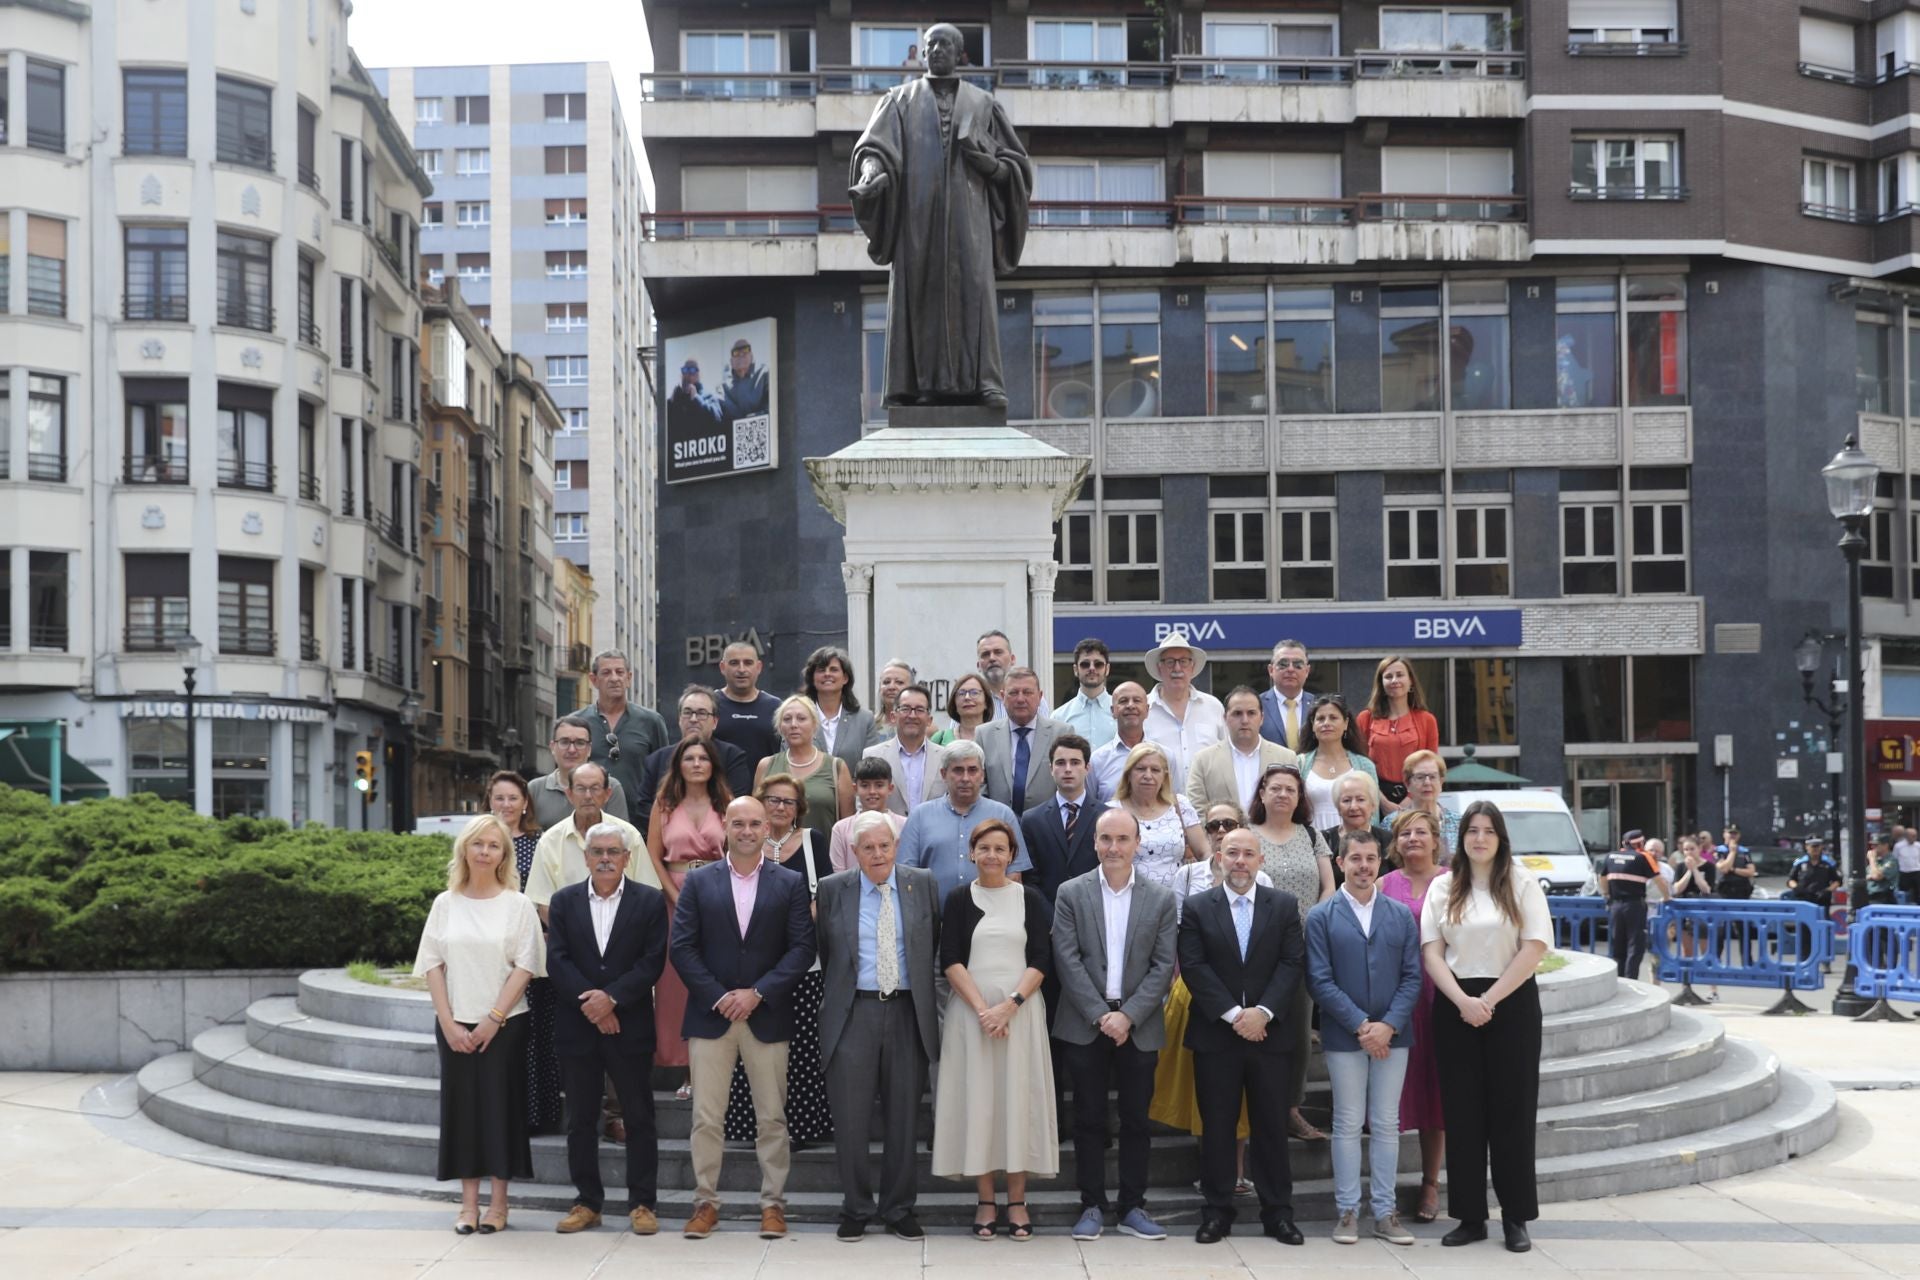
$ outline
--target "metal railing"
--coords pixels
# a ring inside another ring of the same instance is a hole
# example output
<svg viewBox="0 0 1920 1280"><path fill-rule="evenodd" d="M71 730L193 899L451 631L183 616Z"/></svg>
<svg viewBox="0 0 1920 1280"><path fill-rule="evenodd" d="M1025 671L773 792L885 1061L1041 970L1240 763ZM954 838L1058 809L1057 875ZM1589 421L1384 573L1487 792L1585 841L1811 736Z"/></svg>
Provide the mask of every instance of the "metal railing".
<svg viewBox="0 0 1920 1280"><path fill-rule="evenodd" d="M217 324L271 333L274 327L274 307L264 300L241 297L225 297L217 300Z"/></svg>
<svg viewBox="0 0 1920 1280"><path fill-rule="evenodd" d="M1527 60L1524 54L1502 51L1360 50L1354 56L1356 75L1362 79L1389 78L1523 79Z"/></svg>
<svg viewBox="0 0 1920 1280"><path fill-rule="evenodd" d="M641 215L643 238L657 241L702 238L764 238L776 236L809 236L818 234L822 224L818 209L785 211L741 211L646 213Z"/></svg>
<svg viewBox="0 0 1920 1280"><path fill-rule="evenodd" d="M317 637L309 633L302 633L299 644L299 656L302 661L313 662L318 662L322 660L321 648Z"/></svg>
<svg viewBox="0 0 1920 1280"><path fill-rule="evenodd" d="M834 93L879 94L922 75L923 71L919 66L899 67L821 66L817 77L819 93ZM996 75L993 69L972 68L961 72L960 78L990 92L996 86Z"/></svg>
<svg viewBox="0 0 1920 1280"><path fill-rule="evenodd" d="M303 160L297 163L297 179L300 185L307 187L316 194L320 193L320 181L316 168L311 160Z"/></svg>
<svg viewBox="0 0 1920 1280"><path fill-rule="evenodd" d="M1179 221L1185 223L1220 224L1344 225L1353 222L1354 201L1336 198L1274 199L1193 196L1179 198L1174 202Z"/></svg>
<svg viewBox="0 0 1920 1280"><path fill-rule="evenodd" d="M224 458L219 461L217 472L217 484L223 487L271 491L275 486L275 468L271 463Z"/></svg>
<svg viewBox="0 0 1920 1280"><path fill-rule="evenodd" d="M130 321L185 321L189 319L187 296L183 293L178 295L166 294L130 294L123 300L123 319Z"/></svg>
<svg viewBox="0 0 1920 1280"><path fill-rule="evenodd" d="M371 378L373 372L373 356L370 347L360 351L360 365L362 374Z"/></svg>
<svg viewBox="0 0 1920 1280"><path fill-rule="evenodd" d="M1140 88L1159 89L1169 87L1173 79L1173 68L1171 63L1086 61L1010 61L996 66L998 87L1077 90Z"/></svg>
<svg viewBox="0 0 1920 1280"><path fill-rule="evenodd" d="M155 622L143 623L127 623L124 630L123 645L126 652L170 652L188 633L184 626Z"/></svg>
<svg viewBox="0 0 1920 1280"><path fill-rule="evenodd" d="M388 684L398 687L403 684L403 672L402 665L398 660L376 656L372 661L372 674L378 679Z"/></svg>
<svg viewBox="0 0 1920 1280"><path fill-rule="evenodd" d="M301 317L297 324L297 335L300 342L314 348L323 348L324 344L322 332L314 316Z"/></svg>
<svg viewBox="0 0 1920 1280"><path fill-rule="evenodd" d="M570 671L586 672L590 669L591 657L591 646L581 643L574 643L567 646L564 651L566 659L563 669Z"/></svg>
<svg viewBox="0 0 1920 1280"><path fill-rule="evenodd" d="M1689 46L1683 41L1578 41L1570 40L1567 47L1568 55L1573 56L1637 57L1685 55Z"/></svg>
<svg viewBox="0 0 1920 1280"><path fill-rule="evenodd" d="M355 349L351 338L343 335L340 347L340 366L351 371L355 365Z"/></svg>
<svg viewBox="0 0 1920 1280"><path fill-rule="evenodd" d="M344 621L341 629L342 641L340 665L343 670L359 670L352 621Z"/></svg>
<svg viewBox="0 0 1920 1280"><path fill-rule="evenodd" d="M802 101L814 99L819 79L811 74L705 73L670 72L641 77L641 101L699 101L703 100Z"/></svg>
<svg viewBox="0 0 1920 1280"><path fill-rule="evenodd" d="M1834 205L1802 201L1800 209L1804 215L1817 218L1856 224L1869 224L1881 220L1879 215L1869 210L1852 206Z"/></svg>
<svg viewBox="0 0 1920 1280"><path fill-rule="evenodd" d="M1181 55L1174 59L1175 79L1183 84L1331 84L1350 83L1354 74L1353 59L1341 57L1229 57L1205 55Z"/></svg>
<svg viewBox="0 0 1920 1280"><path fill-rule="evenodd" d="M386 236L375 233L372 238L380 256L404 282L406 275L399 247L393 240Z"/></svg>
<svg viewBox="0 0 1920 1280"><path fill-rule="evenodd" d="M1501 194L1475 194L1373 193L1356 196L1356 217L1362 221L1433 221L1522 222L1527 217L1526 197Z"/></svg>
<svg viewBox="0 0 1920 1280"><path fill-rule="evenodd" d="M64 129L51 129L44 127L35 127L30 121L26 131L26 142L29 147L60 152L64 152L66 148L66 141Z"/></svg>
<svg viewBox="0 0 1920 1280"><path fill-rule="evenodd" d="M275 634L270 628L258 627L245 627L222 625L219 631L219 649L221 653L249 656L273 656L275 651Z"/></svg>
<svg viewBox="0 0 1920 1280"><path fill-rule="evenodd" d="M1132 227L1165 228L1174 224L1174 206L1167 202L1096 201L1034 201L1030 203L1031 225L1035 227Z"/></svg>
<svg viewBox="0 0 1920 1280"><path fill-rule="evenodd" d="M350 518L356 514L355 497L355 492L350 483L342 486L340 501L339 515Z"/></svg>
<svg viewBox="0 0 1920 1280"><path fill-rule="evenodd" d="M1592 186L1579 183L1569 183L1569 197L1574 200L1589 201L1607 200L1615 201L1685 200L1690 194L1690 189L1683 185L1638 186L1602 185Z"/></svg>
<svg viewBox="0 0 1920 1280"><path fill-rule="evenodd" d="M28 451L27 456L27 479L32 480L61 483L67 479L67 464L62 452Z"/></svg>
<svg viewBox="0 0 1920 1280"><path fill-rule="evenodd" d="M184 458L178 458L132 455L125 459L123 475L124 482L130 484L183 485L190 483L188 461Z"/></svg>
<svg viewBox="0 0 1920 1280"><path fill-rule="evenodd" d="M216 138L216 159L218 163L229 164L269 172L276 172L276 153L272 148L253 143L243 138L236 139L230 137L224 140Z"/></svg>
<svg viewBox="0 0 1920 1280"><path fill-rule="evenodd" d="M28 628L29 648L33 650L60 651L67 651L69 646L69 628L65 622L59 623L31 623Z"/></svg>
<svg viewBox="0 0 1920 1280"><path fill-rule="evenodd" d="M406 534L402 523L396 515L390 512L378 511L372 516L372 521L382 538L404 551L406 547Z"/></svg>
<svg viewBox="0 0 1920 1280"><path fill-rule="evenodd" d="M67 315L64 271L39 266L40 259L30 257L27 274L27 314L63 318Z"/></svg>
<svg viewBox="0 0 1920 1280"><path fill-rule="evenodd" d="M322 501L322 486L320 478L316 473L304 470L299 473L297 492L299 499L317 503Z"/></svg>

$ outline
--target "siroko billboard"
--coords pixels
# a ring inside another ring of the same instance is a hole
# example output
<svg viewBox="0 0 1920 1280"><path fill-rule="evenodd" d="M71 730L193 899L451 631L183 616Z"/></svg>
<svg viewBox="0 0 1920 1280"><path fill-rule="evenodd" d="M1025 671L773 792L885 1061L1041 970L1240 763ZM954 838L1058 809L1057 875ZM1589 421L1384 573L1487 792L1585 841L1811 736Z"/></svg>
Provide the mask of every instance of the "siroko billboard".
<svg viewBox="0 0 1920 1280"><path fill-rule="evenodd" d="M775 469L778 459L778 414L775 360L776 322L769 317L666 339L664 479L669 484Z"/></svg>

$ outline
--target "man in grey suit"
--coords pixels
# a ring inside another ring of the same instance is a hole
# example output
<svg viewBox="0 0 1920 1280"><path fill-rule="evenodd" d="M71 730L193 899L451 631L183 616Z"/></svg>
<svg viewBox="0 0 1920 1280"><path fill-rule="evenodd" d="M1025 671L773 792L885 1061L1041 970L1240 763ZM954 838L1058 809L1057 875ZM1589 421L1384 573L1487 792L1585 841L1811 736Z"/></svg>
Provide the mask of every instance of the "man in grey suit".
<svg viewBox="0 0 1920 1280"><path fill-rule="evenodd" d="M976 731L975 740L986 756L986 796L1007 805L1018 815L1051 799L1054 789L1048 763L1051 746L1057 736L1071 731L1069 726L1041 715L1041 692L1039 676L1031 667L1015 667L1007 673L1004 686L1005 716L992 719Z"/></svg>
<svg viewBox="0 0 1920 1280"><path fill-rule="evenodd" d="M1124 1234L1158 1241L1167 1235L1144 1210L1150 1150L1149 1114L1158 1054L1165 1041L1163 1005L1174 977L1177 929L1176 902L1172 890L1135 876L1133 865L1140 841L1139 822L1124 809L1109 809L1097 819L1095 842L1101 866L1062 884L1055 899L1053 938L1061 1001L1052 1036L1061 1042L1075 1097L1074 1140L1077 1176L1083 1211L1072 1232L1077 1241L1101 1236L1107 1202L1104 1185L1106 1101L1111 1086L1117 1094L1119 1133L1118 1229Z"/></svg>
<svg viewBox="0 0 1920 1280"><path fill-rule="evenodd" d="M920 804L946 795L946 785L942 773L947 748L929 740L932 723L932 693L925 685L914 684L901 689L895 697L895 735L866 748L865 756L883 758L891 768L894 787L886 802L888 810L906 817Z"/></svg>
<svg viewBox="0 0 1920 1280"><path fill-rule="evenodd" d="M877 1209L889 1232L906 1240L920 1240L925 1233L914 1217L917 1182L914 1124L930 1064L939 1053L939 1006L936 991L939 919L938 892L932 872L895 864L896 836L885 814L868 811L853 818L852 839L857 868L825 877L818 889L816 930L825 986L819 1021L820 1047L835 1124L836 1156L844 1198L838 1239L858 1242L877 1207L868 1153L871 1119L877 1097L883 1114L882 1174Z"/></svg>

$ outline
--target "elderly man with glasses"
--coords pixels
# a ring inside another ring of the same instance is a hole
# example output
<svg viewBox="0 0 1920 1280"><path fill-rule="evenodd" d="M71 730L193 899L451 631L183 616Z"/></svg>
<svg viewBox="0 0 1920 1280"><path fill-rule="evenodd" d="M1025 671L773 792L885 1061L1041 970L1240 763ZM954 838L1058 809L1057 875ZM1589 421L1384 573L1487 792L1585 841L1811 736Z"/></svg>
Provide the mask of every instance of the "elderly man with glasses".
<svg viewBox="0 0 1920 1280"><path fill-rule="evenodd" d="M697 738L708 745L732 795L751 794L755 762L739 747L716 736L719 700L712 689L696 683L688 685L680 696L678 707L678 739L654 751L647 757L642 771L633 824L643 832L648 829L652 807L675 750L681 741Z"/></svg>
<svg viewBox="0 0 1920 1280"><path fill-rule="evenodd" d="M535 820L544 831L572 815L575 805L568 794L574 769L589 761L592 755L593 725L586 717L575 713L556 719L549 744L557 766L553 771L534 780L531 785ZM627 794L617 780L611 780L611 789L602 807L605 812L624 821L631 821Z"/></svg>

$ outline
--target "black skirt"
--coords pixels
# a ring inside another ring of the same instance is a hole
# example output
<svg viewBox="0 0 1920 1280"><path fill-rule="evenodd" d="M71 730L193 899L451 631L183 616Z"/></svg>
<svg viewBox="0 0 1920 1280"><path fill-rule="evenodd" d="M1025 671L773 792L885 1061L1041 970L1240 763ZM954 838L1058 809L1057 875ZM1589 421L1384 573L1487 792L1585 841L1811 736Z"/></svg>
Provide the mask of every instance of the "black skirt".
<svg viewBox="0 0 1920 1280"><path fill-rule="evenodd" d="M533 1173L527 1118L527 1044L529 1017L510 1016L484 1052L465 1054L453 1052L436 1022L435 1039L440 1061L440 1128L437 1177L441 1180L489 1178L530 1179Z"/></svg>
<svg viewBox="0 0 1920 1280"><path fill-rule="evenodd" d="M561 1096L561 1073L554 1047L556 998L549 978L537 978L530 981L526 993L529 1006L527 1045L527 1113L529 1132L534 1135L561 1132L564 1128L564 1114Z"/></svg>

